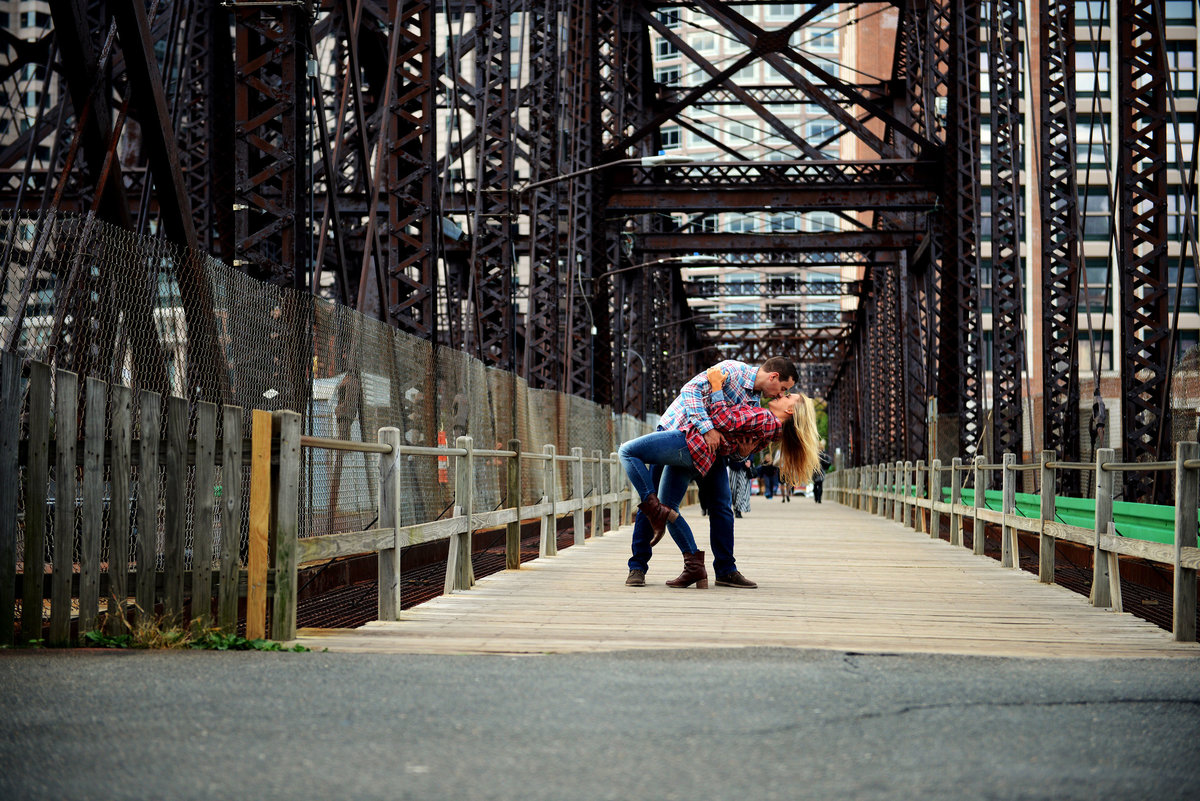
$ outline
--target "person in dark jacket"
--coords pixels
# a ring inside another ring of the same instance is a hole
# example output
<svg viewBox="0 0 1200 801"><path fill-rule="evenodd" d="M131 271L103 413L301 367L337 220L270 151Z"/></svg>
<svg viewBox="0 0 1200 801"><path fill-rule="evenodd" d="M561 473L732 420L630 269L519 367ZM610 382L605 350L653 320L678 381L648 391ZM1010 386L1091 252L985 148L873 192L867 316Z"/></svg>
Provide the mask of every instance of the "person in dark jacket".
<svg viewBox="0 0 1200 801"><path fill-rule="evenodd" d="M831 465L832 461L825 449L827 440L821 439L820 444L819 465L818 469L814 472L812 480L813 495L816 503L821 503L825 470Z"/></svg>
<svg viewBox="0 0 1200 801"><path fill-rule="evenodd" d="M775 494L779 491L779 468L774 464L770 453L766 453L763 458L762 464L758 467L758 476L763 482L764 495L766 499L772 499Z"/></svg>

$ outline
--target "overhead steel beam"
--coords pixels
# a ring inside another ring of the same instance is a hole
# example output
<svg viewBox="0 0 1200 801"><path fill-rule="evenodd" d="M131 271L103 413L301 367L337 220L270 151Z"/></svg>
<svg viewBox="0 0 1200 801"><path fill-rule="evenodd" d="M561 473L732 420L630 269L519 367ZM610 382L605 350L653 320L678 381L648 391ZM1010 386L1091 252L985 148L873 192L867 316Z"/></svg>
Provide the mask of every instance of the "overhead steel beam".
<svg viewBox="0 0 1200 801"><path fill-rule="evenodd" d="M851 251L866 252L878 250L897 250L918 246L925 232L917 231L877 231L870 231L754 234L727 233L643 234L639 236L639 243L647 252L690 253L786 251L813 253L823 252L840 253Z"/></svg>
<svg viewBox="0 0 1200 801"><path fill-rule="evenodd" d="M720 188L704 188L660 184L618 187L608 199L607 206L610 212L631 213L649 213L655 211L686 212L758 211L769 210L773 213L794 211L902 209L913 211L924 211L933 208L938 202L937 193L931 189L853 186L766 188L735 186Z"/></svg>

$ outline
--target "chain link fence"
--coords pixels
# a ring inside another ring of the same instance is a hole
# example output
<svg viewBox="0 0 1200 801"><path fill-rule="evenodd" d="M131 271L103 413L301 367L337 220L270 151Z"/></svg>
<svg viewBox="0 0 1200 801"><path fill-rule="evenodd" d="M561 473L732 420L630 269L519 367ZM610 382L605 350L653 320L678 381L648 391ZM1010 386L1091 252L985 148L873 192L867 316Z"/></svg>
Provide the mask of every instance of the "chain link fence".
<svg viewBox="0 0 1200 801"><path fill-rule="evenodd" d="M10 213L0 216L2 263L0 334L5 347L33 360L134 389L135 439L138 393L144 390L188 399L193 436L196 402L205 401L241 408L244 435L248 437L251 409L298 411L305 434L375 442L382 427L397 427L408 445L453 447L458 436L471 435L476 449L507 449L510 439L520 439L522 451L540 453L547 443L566 455L574 447L610 454L625 440L652 430L652 426L584 399L549 390L530 389L521 378L306 293L259 282L211 257L184 251L158 238L133 234L87 216L52 212L42 219ZM301 537L370 528L376 517L378 461L375 456L305 448L301 484ZM402 525L433 520L449 514L453 501L453 461L434 456L405 456ZM505 502L506 476L502 460L484 458L476 483L476 509L495 509ZM535 504L542 496L544 462L525 461L521 501ZM246 469L219 469L214 494L236 479L248 494ZM560 487L570 487L568 467L560 465ZM189 512L187 556L189 570L193 522ZM135 521L139 502L135 490L128 502ZM593 471L585 470L585 491L592 492ZM50 516L57 501L52 486L47 501ZM240 552L246 553L245 503ZM161 560L161 521L156 539Z"/></svg>

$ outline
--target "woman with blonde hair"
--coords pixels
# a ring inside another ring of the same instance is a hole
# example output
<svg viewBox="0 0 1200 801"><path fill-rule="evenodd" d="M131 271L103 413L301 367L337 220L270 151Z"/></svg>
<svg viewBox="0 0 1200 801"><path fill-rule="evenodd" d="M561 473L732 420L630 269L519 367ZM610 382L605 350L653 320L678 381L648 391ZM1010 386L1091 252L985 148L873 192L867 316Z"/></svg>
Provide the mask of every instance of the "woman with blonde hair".
<svg viewBox="0 0 1200 801"><path fill-rule="evenodd" d="M767 408L742 404L729 404L722 391L725 375L715 367L706 371L711 390L709 401L711 422L724 436L724 441L715 454L708 449L702 434L689 424L680 429L654 432L622 444L619 452L620 460L642 502L639 507L649 520L654 530L653 546L668 529L684 557L684 572L666 585L680 589L695 584L699 590L709 587L704 561L705 554L697 549L690 527L677 510L690 481L712 470L716 457L736 454L743 458L776 440L782 440L778 465L785 480L795 484L806 481L819 466L819 449L815 410L811 399L802 394L783 395L768 402ZM648 464L661 464L665 466L658 488L653 483Z"/></svg>

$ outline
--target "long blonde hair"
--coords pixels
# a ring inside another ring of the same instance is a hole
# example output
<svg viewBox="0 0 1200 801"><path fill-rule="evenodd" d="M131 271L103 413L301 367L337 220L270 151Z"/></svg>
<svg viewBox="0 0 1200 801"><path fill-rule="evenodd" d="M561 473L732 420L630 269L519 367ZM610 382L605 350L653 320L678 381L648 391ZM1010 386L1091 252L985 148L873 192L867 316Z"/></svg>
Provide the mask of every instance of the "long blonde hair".
<svg viewBox="0 0 1200 801"><path fill-rule="evenodd" d="M790 422L784 423L780 452L777 464L784 482L794 486L808 482L816 471L820 468L820 448L815 409L812 399L800 392L800 397L794 407Z"/></svg>

